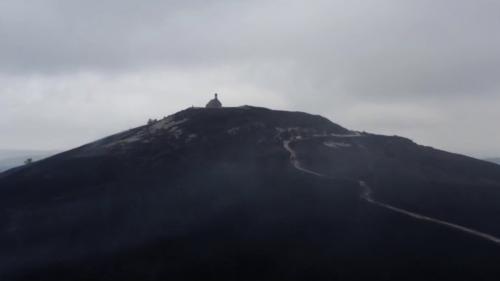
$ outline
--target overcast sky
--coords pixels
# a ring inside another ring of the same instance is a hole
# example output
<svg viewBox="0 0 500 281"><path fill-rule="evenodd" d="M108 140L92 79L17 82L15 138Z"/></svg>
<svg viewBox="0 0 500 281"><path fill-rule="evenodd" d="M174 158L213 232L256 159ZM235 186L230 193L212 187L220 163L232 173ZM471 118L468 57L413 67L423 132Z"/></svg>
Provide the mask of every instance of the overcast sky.
<svg viewBox="0 0 500 281"><path fill-rule="evenodd" d="M479 157L500 156L500 1L494 0L329 0L325 1L303 0L224 1L196 0L169 1L163 0L134 1L130 0L1 0L0 5L0 149L67 149L106 135L143 124L149 118L159 118L193 105L203 106L217 91L225 105L232 106L247 104L279 109L298 110L322 115L350 129L408 137L421 144Z"/></svg>

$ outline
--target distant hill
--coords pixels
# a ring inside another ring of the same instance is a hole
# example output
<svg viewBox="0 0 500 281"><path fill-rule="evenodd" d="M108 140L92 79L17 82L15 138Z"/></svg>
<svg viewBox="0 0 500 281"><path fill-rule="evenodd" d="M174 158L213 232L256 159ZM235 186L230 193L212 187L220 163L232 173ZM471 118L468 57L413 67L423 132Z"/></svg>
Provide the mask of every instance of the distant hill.
<svg viewBox="0 0 500 281"><path fill-rule="evenodd" d="M237 281L382 280L390 281L413 280L500 280L500 165L416 144L407 138L351 131L318 115L245 106L219 109L190 108L158 121L116 134L36 162L0 174L0 280L19 281L45 280L100 281L118 280L122 281L197 280Z"/></svg>
<svg viewBox="0 0 500 281"><path fill-rule="evenodd" d="M57 153L56 151L27 150L14 150L0 149L0 172L2 172L15 167L24 165L24 161L30 157L33 161L38 161L45 158Z"/></svg>

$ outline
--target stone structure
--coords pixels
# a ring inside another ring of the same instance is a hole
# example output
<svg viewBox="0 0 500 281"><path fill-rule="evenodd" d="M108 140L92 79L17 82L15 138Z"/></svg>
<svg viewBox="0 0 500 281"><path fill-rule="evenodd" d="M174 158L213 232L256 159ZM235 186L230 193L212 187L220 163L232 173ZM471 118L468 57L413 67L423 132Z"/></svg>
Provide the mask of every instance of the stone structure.
<svg viewBox="0 0 500 281"><path fill-rule="evenodd" d="M218 99L218 95L219 94L215 93L214 99L211 100L207 103L206 108L222 108L222 104L221 103Z"/></svg>

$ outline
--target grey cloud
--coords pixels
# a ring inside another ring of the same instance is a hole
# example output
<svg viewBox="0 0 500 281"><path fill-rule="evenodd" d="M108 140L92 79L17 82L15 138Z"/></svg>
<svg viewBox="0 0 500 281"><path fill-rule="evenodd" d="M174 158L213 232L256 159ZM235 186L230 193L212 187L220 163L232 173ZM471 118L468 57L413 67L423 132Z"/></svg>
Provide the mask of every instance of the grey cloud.
<svg viewBox="0 0 500 281"><path fill-rule="evenodd" d="M204 96L188 94L221 90L228 92L224 96L229 103L258 103L272 107L288 108L321 113L343 124L361 129L406 134L423 142L473 153L483 153L463 145L449 146L448 135L465 136L461 131L441 133L446 127L451 128L457 112L466 112L469 125L474 123L478 133L489 128L491 120L500 117L497 113L484 113L482 108L499 106L500 74L500 5L499 1L437 0L328 0L305 1L293 0L214 1L200 0L179 1L87 0L43 0L27 1L5 0L0 2L0 82L4 87L0 89L1 115L4 120L0 134L8 132L10 141L4 140L4 146L16 143L16 127L5 120L15 124L24 118L44 127L23 110L37 110L43 121L54 127L67 126L49 113L62 104L69 103L75 112L68 122L75 122L90 130L98 118L106 118L106 108L98 104L116 99L116 118L124 118L120 125L142 122L148 113L127 115L129 99L137 102L150 114L159 114L158 101L169 103L168 111L190 103L203 103ZM110 120L94 132L93 137L119 127ZM492 141L482 146L500 152ZM83 134L75 133L71 145L76 144ZM181 99L176 93L184 93Z"/></svg>

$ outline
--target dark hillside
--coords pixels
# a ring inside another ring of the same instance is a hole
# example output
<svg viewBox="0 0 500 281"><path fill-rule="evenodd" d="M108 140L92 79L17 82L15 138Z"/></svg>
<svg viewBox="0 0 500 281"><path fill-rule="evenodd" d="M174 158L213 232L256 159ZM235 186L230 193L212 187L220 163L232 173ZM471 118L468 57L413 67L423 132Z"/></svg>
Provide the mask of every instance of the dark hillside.
<svg viewBox="0 0 500 281"><path fill-rule="evenodd" d="M245 106L237 108L210 109L190 108L156 122L111 136L35 163L0 174L0 280L322 280L496 280L500 270L500 244L480 234L500 237L500 166L418 145L405 138L383 136L350 131L320 116ZM394 211L391 207L459 225L475 233Z"/></svg>

